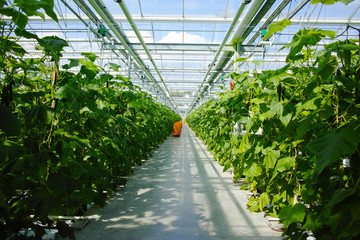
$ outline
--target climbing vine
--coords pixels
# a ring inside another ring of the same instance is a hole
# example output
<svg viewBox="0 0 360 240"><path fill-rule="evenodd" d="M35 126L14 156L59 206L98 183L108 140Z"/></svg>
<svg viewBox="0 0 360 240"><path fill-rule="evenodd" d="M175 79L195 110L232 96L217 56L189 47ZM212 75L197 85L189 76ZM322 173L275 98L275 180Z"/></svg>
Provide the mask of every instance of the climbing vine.
<svg viewBox="0 0 360 240"><path fill-rule="evenodd" d="M360 99L359 86L360 72L359 57L360 51L359 40L350 39L334 41L320 50L315 49L316 44L325 38L335 39L335 32L306 28L295 34L291 43L286 46L290 51L286 59L287 65L280 69L265 71L251 75L247 72L243 74L232 72L231 77L236 82L234 89L221 93L218 99L210 100L188 116L187 121L196 134L204 141L225 170L233 168L235 181L243 177L245 183L242 188L247 189L253 194L249 200L248 207L251 211L263 211L267 214L279 218L284 227L284 234L293 239L306 239L310 230L317 239L357 239L360 235L360 167L359 163L360 151Z"/></svg>
<svg viewBox="0 0 360 240"><path fill-rule="evenodd" d="M108 74L100 67L95 64L97 56L91 53L83 53L83 59L73 60L63 66L64 72L58 69L63 50L68 44L63 39L56 37L48 37L40 38L36 35L25 30L29 16L37 15L44 17L43 11L56 21L52 0L35 1L14 1L14 5L8 6L6 1L0 0L0 15L13 18L10 22L0 21L1 32L0 47L0 175L0 239L42 239L46 228L55 226L62 237L74 238L72 231L66 224L60 221L54 222L49 216L79 215L89 203L104 206L106 200L119 185L125 184L127 175L131 174L133 165L140 165L142 160L150 156L152 150L168 136L172 130L173 123L181 118L167 107L154 102L153 98L132 84L130 80L119 75L115 76ZM38 42L37 48L44 51L43 58L23 59L27 51L17 42L20 37L31 38ZM77 66L79 71L76 75L69 70ZM111 64L111 68L118 68L117 64Z"/></svg>

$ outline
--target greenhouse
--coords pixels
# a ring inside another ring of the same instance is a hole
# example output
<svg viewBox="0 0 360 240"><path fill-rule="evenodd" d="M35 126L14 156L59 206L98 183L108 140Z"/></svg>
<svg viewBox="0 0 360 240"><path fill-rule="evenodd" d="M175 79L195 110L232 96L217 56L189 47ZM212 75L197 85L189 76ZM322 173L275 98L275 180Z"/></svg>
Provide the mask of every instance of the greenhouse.
<svg viewBox="0 0 360 240"><path fill-rule="evenodd" d="M281 239L360 239L360 0L191 0L0 0L1 53L0 96L0 239Z"/></svg>

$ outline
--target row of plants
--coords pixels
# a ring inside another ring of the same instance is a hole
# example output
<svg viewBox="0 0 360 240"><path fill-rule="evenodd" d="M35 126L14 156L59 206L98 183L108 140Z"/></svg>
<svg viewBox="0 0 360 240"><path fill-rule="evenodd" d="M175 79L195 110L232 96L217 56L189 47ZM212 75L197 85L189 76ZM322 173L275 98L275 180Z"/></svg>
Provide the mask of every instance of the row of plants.
<svg viewBox="0 0 360 240"><path fill-rule="evenodd" d="M58 69L64 47L68 46L67 42L57 37L48 37L40 38L36 35L25 30L29 16L39 16L44 17L44 13L57 21L56 15L53 11L53 0L31 1L16 0L13 5L7 5L7 1L0 0L0 15L13 18L10 22L0 21L1 32L0 51L0 102L0 239L43 239L46 227L55 226L62 237L74 238L72 231L64 222L50 220L49 216L79 215L89 203L104 206L106 200L118 186L124 184L134 165L140 165L142 160L148 158L153 150L172 132L173 123L182 119L166 106L156 103L152 97L132 84L130 80L119 75L113 76L95 64L97 56L90 53L83 53L83 59L74 59L63 66L63 72ZM26 59L26 50L16 42L22 37L33 39L38 42L37 49L44 51L43 57ZM109 64L111 69L116 71L120 68L115 64Z"/></svg>
<svg viewBox="0 0 360 240"><path fill-rule="evenodd" d="M286 47L290 49L286 59L287 65L277 70L270 70L252 74L246 73L241 74L234 72L230 75L235 83L234 89L223 92L218 97L203 104L187 117L187 122L197 136L202 139L219 163L224 166L224 170L233 169L235 181L244 177L245 184L241 187L253 193L248 203L248 208L252 211L262 211L271 216L279 218L284 227L284 234L291 239L306 239L312 231L317 240L328 239L358 239L360 235L360 94L360 54L359 39L335 40L335 32L309 28L300 30ZM323 49L317 49L316 44L325 39L333 39L332 43L325 45ZM280 22L274 27L278 30L283 29L289 22Z"/></svg>

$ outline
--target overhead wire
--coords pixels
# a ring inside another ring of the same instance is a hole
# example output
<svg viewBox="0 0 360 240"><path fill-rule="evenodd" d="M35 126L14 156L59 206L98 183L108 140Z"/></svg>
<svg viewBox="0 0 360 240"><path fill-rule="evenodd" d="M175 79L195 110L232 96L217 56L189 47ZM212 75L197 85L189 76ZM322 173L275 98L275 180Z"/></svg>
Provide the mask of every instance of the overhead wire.
<svg viewBox="0 0 360 240"><path fill-rule="evenodd" d="M139 32L135 23L132 18L132 17L125 4L123 1L119 1L118 3L126 16L130 24L143 47L149 59L157 73L165 89L167 94L164 93L164 95L168 98L170 103L174 109L175 111L179 112L175 103L170 93L164 80L161 75L161 74L156 65L146 45L146 44L143 39L140 32Z"/></svg>
<svg viewBox="0 0 360 240"><path fill-rule="evenodd" d="M178 30L182 31L182 43L186 42L187 36L185 36L185 32L188 33L187 31L194 32L200 32L206 34L208 32L212 32L211 38L207 39L212 42L216 40L218 36L218 32L223 32L222 30L221 23L230 22L226 19L230 14L232 10L229 7L231 1L227 0L222 3L225 7L224 18L218 16L213 22L212 21L209 17L204 20L213 23L213 27L210 29L203 23L200 27L194 28L193 27L189 28L185 23L195 21L194 25L200 23L200 21L190 17L185 18L185 11L187 11L185 4L188 2L182 1L183 7L182 12L182 16L179 16L178 20L174 20L175 16L172 20L170 18L166 18L162 20L161 17L151 17L151 18L144 14L146 13L142 7L145 6L141 0L137 0L139 1L134 1L134 6L139 5L139 11L136 7L136 12L140 11L138 14L142 16L135 16L134 18L140 21L150 21L151 25L150 31L152 32L152 39L155 41L160 41L160 38L157 31L162 31L162 34L171 30L164 28L159 28L157 24L156 27L154 21L165 22L166 19L170 19L170 22L180 21L182 25L179 24L179 28ZM301 26L318 26L319 23L332 24L332 25L326 26L326 29L334 30L333 29L334 24L344 24L344 19L337 19L340 21L331 21L327 20L326 15L328 7L324 6L322 10L320 5L315 6L311 5L307 5L301 12L302 13L307 12L302 16L301 23L300 21ZM69 37L72 36L69 30L68 26L72 26L70 21L74 21L75 20L73 16L70 16L69 20L64 14L66 13L63 11L68 11L68 9L61 6L59 7L60 0L56 0L56 14L57 12L60 20L61 18L59 32L66 32L67 39L73 48L69 49L65 54L69 55L72 52L78 51L83 49L71 40ZM154 48L152 45L151 51L154 60L160 60L161 64L159 69L164 78L165 83L168 84L168 80L172 81L171 80L178 77L170 75L163 71L166 64L168 69L169 68L175 67L177 63L172 64L166 63L166 59L167 55L173 55L178 53L174 49L170 49L166 52L163 47L162 52L158 52L158 44ZM185 73L185 67L187 70L188 64L187 60L191 60L190 55L198 54L201 52L188 52L181 49L181 54L178 54L178 57L181 57L181 62L182 64L179 71L183 70L182 80L179 73L179 82L180 82L188 77ZM271 46L266 44L263 46L267 54L270 50L275 48L279 49L280 44L286 44L287 42L285 38L287 34L281 34L276 34L274 39L275 43ZM350 8L352 10L347 12L351 13L347 18L347 22L354 22L351 20L355 20L356 24L357 24L358 18L353 18L358 11L360 6L352 3L354 7ZM251 52L245 52L243 56L251 57L256 60L256 59L260 59L260 55L252 48ZM220 81L220 77L225 75L228 73L217 73L220 71L211 71L210 74L214 76L214 81ZM228 70L232 62L230 57L225 57L227 64L222 66L222 70ZM104 51L104 56L100 59L105 59L109 55L109 59L117 59L110 56L108 50L111 49L107 47ZM295 3L301 3L301 1L290 1L288 7L289 14L293 8ZM275 63L269 63L263 64L263 68L275 67ZM139 52L141 57L147 62L144 52L143 54L137 45L136 48ZM123 23L124 18L117 15L114 15L118 24L119 24L119 19ZM89 37L90 47L94 47L94 50L97 51L97 47L95 44L91 44L92 39L97 40L93 37L91 40ZM264 55L265 60L273 58L276 59L276 55ZM88 31L90 37L91 32L91 28L92 22L89 22L86 31ZM126 31L130 29L128 24L122 24L122 29ZM120 54L118 49L124 49L119 43L116 47L116 54ZM357 36L354 34L354 30L350 30L347 28L349 36ZM140 31L144 31L149 30L143 24ZM204 82L204 90L209 88L211 91L211 86L205 86L208 82ZM282 19L281 14L286 14L285 10L275 18ZM79 7L74 11L80 16L80 8ZM44 31L51 32L51 29L41 27ZM206 54L203 61L209 61L208 56L207 58ZM246 65L253 65L247 61L243 64ZM289 33L291 36L291 30L293 30L293 27L289 27L290 31ZM63 25L64 17L68 20L66 21ZM262 18L262 23L268 19ZM207 54L215 47L213 45ZM251 31L251 35L252 34L257 31ZM296 25L299 21L294 21ZM259 43L259 38L255 43ZM174 101L175 106L178 101ZM66 0L66 2L70 3L70 1ZM65 30L64 24L67 26ZM356 27L359 25L352 25ZM343 31L344 27L340 30ZM328 38L324 41L327 42ZM134 73L137 71L135 68ZM195 77L198 78L199 74ZM109 33L113 33L110 30ZM159 39L155 39L157 36ZM106 46L110 46L110 42L109 44ZM259 70L262 68L256 68ZM165 88L162 85L161 88ZM171 90L170 87L169 85L169 90ZM87 21L85 16L85 21ZM218 20L221 18L223 20ZM338 34L337 36L342 36ZM203 63L202 67L205 65ZM201 74L201 71L198 72ZM94 36L96 36L95 32ZM154 72L151 74L155 74ZM214 69L217 70L218 68ZM295 26L298 27L298 25ZM173 94L173 92L170 93Z"/></svg>

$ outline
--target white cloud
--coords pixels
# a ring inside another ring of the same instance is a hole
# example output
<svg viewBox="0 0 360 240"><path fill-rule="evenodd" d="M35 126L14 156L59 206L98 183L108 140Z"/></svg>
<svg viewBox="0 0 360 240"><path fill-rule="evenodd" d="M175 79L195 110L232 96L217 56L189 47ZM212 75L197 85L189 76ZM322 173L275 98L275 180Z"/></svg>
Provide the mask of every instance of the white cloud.
<svg viewBox="0 0 360 240"><path fill-rule="evenodd" d="M64 33L63 35L61 32L55 32L57 31L51 32L47 32L39 31L35 31L37 32L32 32L34 33L40 38L46 37L49 36L54 36L65 39Z"/></svg>
<svg viewBox="0 0 360 240"><path fill-rule="evenodd" d="M163 43L183 43L183 39L184 41L184 43L207 43L206 39L203 37L198 35L187 33L171 31L164 37L158 42Z"/></svg>
<svg viewBox="0 0 360 240"><path fill-rule="evenodd" d="M140 31L140 33L142 37L146 44L147 43L154 43L154 41L153 37L151 33L147 31ZM134 31L129 31L124 33L126 34L126 35L130 41L130 42L135 43L140 43L140 42L137 37Z"/></svg>

